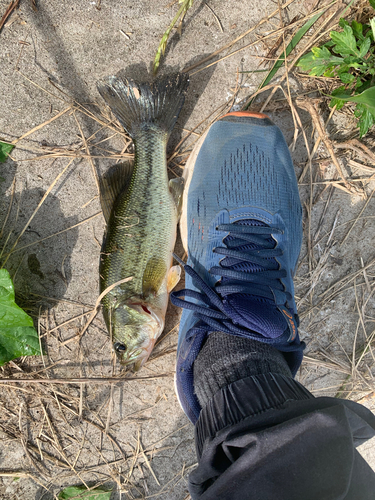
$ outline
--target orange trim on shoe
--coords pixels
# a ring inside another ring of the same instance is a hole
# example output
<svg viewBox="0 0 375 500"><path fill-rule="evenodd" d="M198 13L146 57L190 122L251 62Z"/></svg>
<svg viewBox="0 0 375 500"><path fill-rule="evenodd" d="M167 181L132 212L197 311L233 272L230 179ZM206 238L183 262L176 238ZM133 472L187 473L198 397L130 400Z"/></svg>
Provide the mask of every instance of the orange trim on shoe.
<svg viewBox="0 0 375 500"><path fill-rule="evenodd" d="M221 119L228 116L233 116L248 117L252 117L260 119L269 118L266 114L257 112L245 111L235 111L237 112L232 112L228 113L220 118Z"/></svg>

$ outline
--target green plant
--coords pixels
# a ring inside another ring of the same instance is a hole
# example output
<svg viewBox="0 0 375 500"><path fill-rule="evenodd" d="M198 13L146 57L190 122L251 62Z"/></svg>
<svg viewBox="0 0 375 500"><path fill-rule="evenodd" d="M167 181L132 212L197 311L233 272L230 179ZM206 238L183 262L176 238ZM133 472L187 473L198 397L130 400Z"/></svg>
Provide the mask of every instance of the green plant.
<svg viewBox="0 0 375 500"><path fill-rule="evenodd" d="M111 495L112 489L107 489L100 487L96 487L92 489L88 490L83 484L78 486L71 486L67 487L60 492L58 496L58 500L76 500L80 499L89 500L109 500Z"/></svg>
<svg viewBox="0 0 375 500"><path fill-rule="evenodd" d="M0 163L4 163L8 157L9 153L11 152L14 147L14 145L0 141Z"/></svg>
<svg viewBox="0 0 375 500"><path fill-rule="evenodd" d="M280 68L285 65L285 56L287 57L295 48L306 33L314 24L325 12L325 10L322 10L306 22L295 34L290 42L286 47L284 52L280 55L267 75L258 88L258 90L262 89L270 83L272 79ZM242 110L247 110L253 102L254 98L252 97L246 104ZM245 71L240 73L246 73Z"/></svg>
<svg viewBox="0 0 375 500"><path fill-rule="evenodd" d="M38 335L34 327L32 318L15 303L15 295L13 283L8 272L4 269L0 269L0 366L13 359L27 355L40 355L40 347Z"/></svg>
<svg viewBox="0 0 375 500"><path fill-rule="evenodd" d="M360 137L364 136L375 122L375 59L374 50L375 18L370 20L370 24L362 24L354 20L350 24L344 19L340 19L339 24L343 31L330 31L331 40L320 47L313 47L311 51L302 57L297 64L303 71L307 71L312 76L321 76L338 79L344 84L334 90L331 94L330 106L340 109L348 102L357 104L354 114L358 121ZM375 0L371 1L375 4Z"/></svg>
<svg viewBox="0 0 375 500"><path fill-rule="evenodd" d="M188 9L192 7L194 0L178 0L178 2L181 6L178 11L167 30L164 33L159 44L156 55L154 60L153 69L154 75L156 75L159 67L160 61L161 56L164 55L168 39L173 28L177 23L180 20L179 28L181 25L184 17Z"/></svg>
<svg viewBox="0 0 375 500"><path fill-rule="evenodd" d="M32 318L16 304L14 288L12 280L8 272L4 269L0 269L0 366L18 357L29 355L37 355L41 354L38 334L34 327ZM0 163L5 162L14 145L0 141Z"/></svg>

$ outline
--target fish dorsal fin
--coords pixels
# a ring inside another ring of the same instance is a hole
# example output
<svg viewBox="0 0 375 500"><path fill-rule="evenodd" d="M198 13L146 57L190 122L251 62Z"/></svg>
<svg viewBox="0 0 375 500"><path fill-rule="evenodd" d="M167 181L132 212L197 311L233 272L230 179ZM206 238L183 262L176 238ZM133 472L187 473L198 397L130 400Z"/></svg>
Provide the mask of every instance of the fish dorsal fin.
<svg viewBox="0 0 375 500"><path fill-rule="evenodd" d="M129 185L132 175L134 167L134 160L130 160L110 167L100 179L100 199L103 212L106 222L108 223L114 204L117 198Z"/></svg>
<svg viewBox="0 0 375 500"><path fill-rule="evenodd" d="M181 177L176 177L178 178L174 178L169 181L169 188L176 205L178 215L178 219L180 217L182 206L182 198L184 187L184 179Z"/></svg>
<svg viewBox="0 0 375 500"><path fill-rule="evenodd" d="M145 299L150 296L155 296L160 288L163 282L166 277L167 271L167 267L165 261L160 257L154 256L147 262L142 281L142 288L143 296Z"/></svg>

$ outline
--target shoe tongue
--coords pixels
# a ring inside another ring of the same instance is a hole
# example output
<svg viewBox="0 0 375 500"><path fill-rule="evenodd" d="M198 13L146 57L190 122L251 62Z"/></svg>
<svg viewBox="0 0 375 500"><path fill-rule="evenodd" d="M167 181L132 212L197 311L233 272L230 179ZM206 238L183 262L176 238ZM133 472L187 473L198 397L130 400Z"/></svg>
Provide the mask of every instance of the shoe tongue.
<svg viewBox="0 0 375 500"><path fill-rule="evenodd" d="M276 338L282 335L289 326L284 316L280 311L272 300L262 299L247 294L236 293L232 294L224 295L223 300L224 307L228 309L227 314L234 322L267 338ZM250 262L240 262L232 264L231 268L238 271L253 272L258 272L263 269L257 265ZM253 219L239 220L236 224L240 225L255 226L268 226L261 221ZM241 246L241 250L262 248L257 245L252 244ZM229 278L222 278L221 282L225 283Z"/></svg>
<svg viewBox="0 0 375 500"><path fill-rule="evenodd" d="M263 268L256 264L252 263L248 261L240 261L234 258L226 257L222 263L225 267L230 266L234 270L238 271L251 272L260 272ZM240 220L234 223L236 225L245 226L262 227L266 227L267 225L261 221L256 220L252 219L246 219L244 220ZM240 251L255 250L263 248L255 243L250 242L244 242L238 247L235 248ZM230 235L223 239L224 245L232 241L237 237ZM229 279L227 278L222 278L223 283ZM272 241L272 237L268 236L268 241ZM233 247L230 248L234 249Z"/></svg>
<svg viewBox="0 0 375 500"><path fill-rule="evenodd" d="M233 322L257 333L266 338L276 338L282 335L289 326L285 318L275 304L270 301L265 300L264 302L248 295L240 294L234 294L227 296L224 300L224 307L229 310L226 312Z"/></svg>

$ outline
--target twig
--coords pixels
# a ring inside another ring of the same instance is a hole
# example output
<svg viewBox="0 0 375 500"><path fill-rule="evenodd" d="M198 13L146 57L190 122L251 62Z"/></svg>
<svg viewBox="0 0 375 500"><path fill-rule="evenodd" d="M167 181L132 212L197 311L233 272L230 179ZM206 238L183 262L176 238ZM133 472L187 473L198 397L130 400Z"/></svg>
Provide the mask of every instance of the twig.
<svg viewBox="0 0 375 500"><path fill-rule="evenodd" d="M268 22L273 17L279 13L279 8L274 11L268 16L260 21L254 26L245 32L240 35L235 39L229 42L219 49L215 51L209 55L185 69L182 71L192 74L191 72L198 67L209 61L214 57L218 55L225 50L229 49L239 41L259 27ZM296 0L290 0L283 5L282 6L283 9L287 8L287 7ZM240 50L244 49L247 45L239 49ZM215 64L219 61L216 61L211 64ZM254 44L259 42L257 40ZM210 67L209 65L204 68Z"/></svg>
<svg viewBox="0 0 375 500"><path fill-rule="evenodd" d="M117 382L128 382L134 380L150 380L158 378L168 377L174 374L171 371L170 373L158 374L150 376L134 377L99 377L77 378L46 378L42 379L14 378L0 378L0 385L10 383L24 383L37 384L41 383L52 384L70 384L91 383L98 384L105 383L105 384ZM11 386L13 389L22 390L16 386Z"/></svg>
<svg viewBox="0 0 375 500"><path fill-rule="evenodd" d="M24 78L32 84L44 92L48 94L57 99L66 103L67 101L64 99L54 94L46 89L42 87L38 84L29 78L16 68L16 71Z"/></svg>
<svg viewBox="0 0 375 500"><path fill-rule="evenodd" d="M106 295L112 290L119 285L130 281L134 278L132 277L129 277L122 279L106 288L99 296L95 304L95 306L91 315L86 324L80 333L79 336L80 338L84 334L98 312L102 298Z"/></svg>
<svg viewBox="0 0 375 500"><path fill-rule="evenodd" d="M354 139L341 143L335 143L335 147L341 149L351 149L366 159L370 159L371 161L375 162L375 155L370 149L366 147L366 145L356 139Z"/></svg>
<svg viewBox="0 0 375 500"><path fill-rule="evenodd" d="M335 165L338 172L348 191L353 193L353 189L351 185L347 180L342 168L337 158L335 153L331 142L328 136L322 123L322 120L318 111L318 100L306 97L297 99L297 105L302 108L306 110L310 115L317 130L319 135L325 146L331 156L332 160Z"/></svg>
<svg viewBox="0 0 375 500"><path fill-rule="evenodd" d="M57 435L51 421L47 411L42 402L43 401L40 401L48 426L50 430L53 437L54 442L56 446L54 446L55 448L66 462L71 470L73 471L82 482L85 486L85 487L89 489L89 487L84 480L69 461L67 456L61 444L58 439Z"/></svg>
<svg viewBox="0 0 375 500"><path fill-rule="evenodd" d="M346 241L355 225L360 218L363 213L367 207L375 191L375 188L371 193L368 199L361 210L359 214L349 229L347 233L341 243L340 246L342 246L345 242Z"/></svg>
<svg viewBox="0 0 375 500"><path fill-rule="evenodd" d="M367 288L368 293L372 293L371 287L368 278L367 273L365 269L363 269L363 274L364 278ZM361 258L360 256L360 260L362 268L364 268L364 264L362 256ZM366 302L367 304L367 301Z"/></svg>
<svg viewBox="0 0 375 500"><path fill-rule="evenodd" d="M55 120L59 118L69 111L71 111L73 106L69 106L50 119L41 124L38 125L28 131L18 138L13 141L12 144L17 144L18 142L51 123Z"/></svg>
<svg viewBox="0 0 375 500"><path fill-rule="evenodd" d="M0 232L0 240L2 238L6 224L8 220L13 203L14 195L15 194L16 178L14 178L12 184L12 188L11 195L10 199L6 216L3 223L2 228Z"/></svg>
<svg viewBox="0 0 375 500"><path fill-rule="evenodd" d="M99 181L95 166L92 159L90 150L88 146L87 142L80 124L75 112L75 110L73 110L73 114L76 122L83 142L87 153L89 162L91 166L95 182L97 186L98 192L99 195L100 193L100 188Z"/></svg>
<svg viewBox="0 0 375 500"><path fill-rule="evenodd" d="M12 0L8 6L5 12L0 21L0 33L5 23L9 17L12 13L19 5L20 0Z"/></svg>
<svg viewBox="0 0 375 500"><path fill-rule="evenodd" d="M222 24L220 20L212 8L205 2L205 6L210 10L214 17L218 25L221 32L225 32L224 31Z"/></svg>
<svg viewBox="0 0 375 500"><path fill-rule="evenodd" d="M371 166L361 164L351 159L348 160L348 165L356 169L358 169L367 172L373 173L375 170L375 168Z"/></svg>
<svg viewBox="0 0 375 500"><path fill-rule="evenodd" d="M14 248L9 252L5 254L5 256L9 256L11 254L27 248L38 244L48 239L52 238L61 234L77 227L97 217L103 213L100 211L89 217L69 227L58 232L28 244L23 246Z"/></svg>
<svg viewBox="0 0 375 500"><path fill-rule="evenodd" d="M146 464L155 480L158 485L159 487L160 485L160 484L152 468L149 460L142 445L140 438L139 440L139 447L142 454L146 462Z"/></svg>
<svg viewBox="0 0 375 500"><path fill-rule="evenodd" d="M315 155L317 151L321 141L321 137L319 136L316 141L314 145L313 149L311 153L311 157L312 159ZM309 167L309 163L307 161L306 164L298 180L299 185L302 182ZM336 104L331 110L330 114L327 119L324 125L324 128L326 128L332 117L336 108Z"/></svg>
<svg viewBox="0 0 375 500"><path fill-rule="evenodd" d="M20 239L29 226L34 217L55 185L62 176L66 171L71 164L73 163L74 159L72 159L63 169L56 177L50 185L39 203L31 216L18 236L16 240L2 265L3 268L8 259L10 254L14 251Z"/></svg>
<svg viewBox="0 0 375 500"><path fill-rule="evenodd" d="M254 92L245 104L242 109L247 109L250 101L251 103L256 96L269 90L272 90L262 107L263 110L271 99L274 94L286 77L286 73L280 77L277 85L273 84L266 85L266 86L261 88ZM288 66L288 71L294 67L294 66L304 53L308 51L311 46L315 44L327 34L331 30L326 30L317 37L315 38L311 37L309 41L303 48L295 57ZM329 24L334 17L340 14L340 12L334 12L329 18L325 20L323 24L320 28L321 29ZM272 33L274 35L288 28L284 28L281 30L279 30ZM264 39L267 38L272 35L268 35L262 38ZM253 45L259 42L257 41L248 45ZM328 6L331 7L337 0L331 3L333 4ZM225 57L228 57L236 52L234 52ZM289 28L292 23L287 27ZM325 6L324 9L328 8Z"/></svg>
<svg viewBox="0 0 375 500"><path fill-rule="evenodd" d="M13 470L15 471L0 471L0 477L13 477L13 478L17 477L21 477L25 478L30 477L34 479L34 476L30 473L18 470Z"/></svg>

